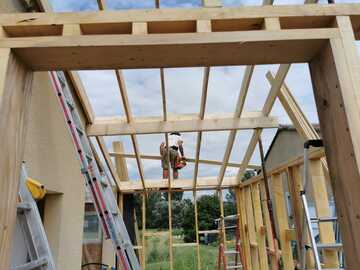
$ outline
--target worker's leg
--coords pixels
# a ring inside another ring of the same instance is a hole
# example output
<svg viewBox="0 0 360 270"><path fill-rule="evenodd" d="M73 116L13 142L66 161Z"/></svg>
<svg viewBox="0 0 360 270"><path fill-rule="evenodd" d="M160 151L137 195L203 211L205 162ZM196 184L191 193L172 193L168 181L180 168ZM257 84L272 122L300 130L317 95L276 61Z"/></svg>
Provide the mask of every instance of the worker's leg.
<svg viewBox="0 0 360 270"><path fill-rule="evenodd" d="M164 149L161 153L161 164L163 171L163 179L167 179L169 175L169 167L167 153L166 149Z"/></svg>
<svg viewBox="0 0 360 270"><path fill-rule="evenodd" d="M163 169L163 179L167 179L169 174L169 170L167 169Z"/></svg>
<svg viewBox="0 0 360 270"><path fill-rule="evenodd" d="M178 171L176 167L178 159L178 154L177 150L171 149L170 150L170 159L171 167L173 171L173 179L177 179L178 177Z"/></svg>
<svg viewBox="0 0 360 270"><path fill-rule="evenodd" d="M178 179L178 169L173 169L173 179Z"/></svg>

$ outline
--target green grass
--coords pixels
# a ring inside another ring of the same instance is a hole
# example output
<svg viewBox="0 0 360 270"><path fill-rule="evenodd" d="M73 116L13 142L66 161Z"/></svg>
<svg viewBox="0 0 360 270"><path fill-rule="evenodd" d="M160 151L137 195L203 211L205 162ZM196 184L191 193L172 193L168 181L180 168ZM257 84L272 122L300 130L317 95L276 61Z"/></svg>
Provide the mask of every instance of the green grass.
<svg viewBox="0 0 360 270"><path fill-rule="evenodd" d="M152 236L146 237L146 270L166 270L170 269L169 248L169 236L166 234L158 236ZM197 247L173 247L173 270L192 270L197 269ZM201 270L211 270L216 269L216 265L218 253L218 246L214 245L200 245L200 252ZM177 238L172 241L175 243L181 243L182 239Z"/></svg>

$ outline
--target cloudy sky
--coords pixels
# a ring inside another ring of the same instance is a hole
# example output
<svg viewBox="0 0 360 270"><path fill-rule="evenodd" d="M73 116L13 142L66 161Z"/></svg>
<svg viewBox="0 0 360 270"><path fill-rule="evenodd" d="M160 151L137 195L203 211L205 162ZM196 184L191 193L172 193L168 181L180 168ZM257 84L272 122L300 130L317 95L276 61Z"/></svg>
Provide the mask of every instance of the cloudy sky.
<svg viewBox="0 0 360 270"><path fill-rule="evenodd" d="M202 86L203 68L173 68L165 70L165 83L167 94L168 113L198 113ZM132 111L135 116L162 116L162 111L160 85L160 73L158 69L124 70L124 75ZM96 116L102 116L125 115L114 71L80 71L80 75L88 95ZM241 66L233 66L229 67L212 67L210 73L209 87L206 113L234 112L245 67ZM293 64L287 76L286 82L309 120L314 123L318 122L308 67L306 64ZM256 66L245 105L244 111L260 111L271 87L265 78L265 73L269 70L276 72L278 65ZM205 159L222 160L224 153L229 132L204 132L200 158ZM97 0L50 0L54 10L59 12L98 10ZM139 135L138 140L141 154L158 154L158 146L164 139L164 135ZM111 9L154 8L154 0L107 0L107 7ZM253 131L239 131L236 140L230 159L234 162L241 162ZM159 161L143 160L145 179L157 179L161 177L161 170ZM202 0L161 0L161 7L199 7ZM183 135L185 143L185 153L187 157L195 157L196 133L187 133ZM110 152L112 148L112 142L118 140L123 141L126 153L134 153L129 136L106 137L106 142ZM290 120L277 100L270 115L277 116L281 124L289 124ZM263 0L222 0L224 6L254 5L260 5ZM200 165L199 176L217 176L220 166L212 166ZM130 178L135 180L139 179L135 160L127 160ZM263 137L265 148L269 146L276 131L274 128L263 131ZM181 178L192 178L194 165L190 164L181 171ZM286 4L301 4L304 0L275 0L275 5ZM250 163L259 164L259 156L256 150ZM353 3L360 2L360 0L337 0L336 3ZM228 167L225 175L235 175L237 171ZM320 0L324 4L326 0Z"/></svg>

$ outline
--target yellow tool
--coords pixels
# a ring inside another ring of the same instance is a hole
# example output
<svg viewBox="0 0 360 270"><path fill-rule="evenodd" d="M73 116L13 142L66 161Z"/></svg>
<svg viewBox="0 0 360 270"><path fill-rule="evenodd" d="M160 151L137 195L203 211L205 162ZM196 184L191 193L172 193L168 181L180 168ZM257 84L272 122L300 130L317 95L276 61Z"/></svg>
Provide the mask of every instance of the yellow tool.
<svg viewBox="0 0 360 270"><path fill-rule="evenodd" d="M43 198L46 194L46 190L44 186L39 182L31 178L27 178L26 185L32 196L35 200L39 200Z"/></svg>

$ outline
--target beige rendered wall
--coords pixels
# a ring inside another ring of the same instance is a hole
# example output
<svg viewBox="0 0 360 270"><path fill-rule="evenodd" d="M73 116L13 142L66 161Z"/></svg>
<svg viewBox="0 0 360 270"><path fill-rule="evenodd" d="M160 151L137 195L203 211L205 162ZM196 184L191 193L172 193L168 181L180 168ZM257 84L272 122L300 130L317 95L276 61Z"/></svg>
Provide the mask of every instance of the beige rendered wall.
<svg viewBox="0 0 360 270"><path fill-rule="evenodd" d="M51 87L50 81L47 72L35 73L33 84L33 93L26 144L25 154L24 158L27 162L28 171L30 176L41 181L46 187L60 194L47 196L44 221L45 228L54 257L57 269L81 269L82 244L84 209L84 181L80 172L79 165L73 145L54 93ZM22 6L20 0L0 0L0 13L15 12L23 12Z"/></svg>
<svg viewBox="0 0 360 270"><path fill-rule="evenodd" d="M80 269L81 265L85 193L84 188L84 181L80 171L79 163L68 131L55 94L54 93L47 72L35 73L33 87L33 94L31 102L30 118L25 155L29 175L45 184L46 188L58 194L48 195L45 202L44 221L45 228L55 260L58 269Z"/></svg>
<svg viewBox="0 0 360 270"><path fill-rule="evenodd" d="M280 131L266 159L266 166L267 170L274 168L278 166L283 163L295 158L303 154L303 144L304 142L299 135L296 130L284 130Z"/></svg>

